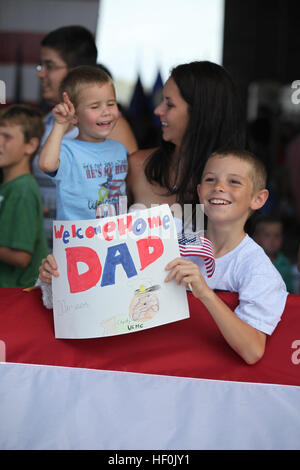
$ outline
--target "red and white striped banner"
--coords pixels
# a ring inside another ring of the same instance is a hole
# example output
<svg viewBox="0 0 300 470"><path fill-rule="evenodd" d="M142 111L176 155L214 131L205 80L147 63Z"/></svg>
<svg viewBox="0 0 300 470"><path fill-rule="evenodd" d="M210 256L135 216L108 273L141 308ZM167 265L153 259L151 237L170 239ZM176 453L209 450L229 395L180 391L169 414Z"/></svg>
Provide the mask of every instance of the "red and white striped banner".
<svg viewBox="0 0 300 470"><path fill-rule="evenodd" d="M0 346L6 363L0 364L0 424L0 449L106 449L267 449L299 449L300 423L299 401L300 397L300 296L289 295L283 316L273 335L268 339L264 356L256 365L248 366L228 346L211 317L199 300L188 294L190 319L127 335L83 340L60 340L55 338L52 312L43 306L40 288L26 293L22 289L2 288L0 292ZM237 295L230 293L217 293L233 309L238 303Z"/></svg>

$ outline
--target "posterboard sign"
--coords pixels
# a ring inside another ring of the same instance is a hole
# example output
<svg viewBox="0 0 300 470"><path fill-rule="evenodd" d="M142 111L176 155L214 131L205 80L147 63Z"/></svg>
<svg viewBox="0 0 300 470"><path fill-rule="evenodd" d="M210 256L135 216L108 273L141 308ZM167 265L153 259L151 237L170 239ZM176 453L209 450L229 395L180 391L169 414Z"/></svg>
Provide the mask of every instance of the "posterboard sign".
<svg viewBox="0 0 300 470"><path fill-rule="evenodd" d="M165 282L167 274L165 267L169 261L180 256L174 221L168 205L162 205L153 208L107 218L78 221L53 221L53 253L56 259L60 276L53 279L53 302L55 337L72 339L100 337L131 333L188 318L189 312L186 290L184 286L178 286L175 281Z"/></svg>

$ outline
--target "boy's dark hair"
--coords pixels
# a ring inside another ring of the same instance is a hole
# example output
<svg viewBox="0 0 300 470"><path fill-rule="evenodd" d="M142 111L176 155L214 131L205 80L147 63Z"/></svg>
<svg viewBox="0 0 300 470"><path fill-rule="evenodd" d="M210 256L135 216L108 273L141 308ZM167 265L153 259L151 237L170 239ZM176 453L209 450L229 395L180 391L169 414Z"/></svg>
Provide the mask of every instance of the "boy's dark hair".
<svg viewBox="0 0 300 470"><path fill-rule="evenodd" d="M13 104L1 110L0 115L0 125L4 126L8 124L12 124L19 125L21 128L24 136L24 140L26 143L30 141L31 138L37 138L40 143L44 133L45 129L43 120L42 115L39 110L31 106L23 104ZM31 160L33 158L36 152L31 156Z"/></svg>
<svg viewBox="0 0 300 470"><path fill-rule="evenodd" d="M81 67L76 67L71 70L62 81L59 88L59 92L62 102L63 100L62 92L67 92L69 98L75 107L78 103L78 96L81 90L88 85L110 83L114 87L111 77L108 74L103 68L95 66L79 66Z"/></svg>
<svg viewBox="0 0 300 470"><path fill-rule="evenodd" d="M233 148L233 149L218 150L212 153L209 157L209 159L216 156L220 158L224 157L228 157L232 156L248 163L251 167L252 171L250 176L253 184L253 193L266 188L267 178L267 174L266 169L264 164L258 157L248 150L240 149Z"/></svg>
<svg viewBox="0 0 300 470"><path fill-rule="evenodd" d="M57 51L69 68L72 68L81 65L95 65L97 60L97 49L95 43L94 37L91 32L84 27L77 25L62 27L50 32L42 39L41 44L42 46L51 48Z"/></svg>

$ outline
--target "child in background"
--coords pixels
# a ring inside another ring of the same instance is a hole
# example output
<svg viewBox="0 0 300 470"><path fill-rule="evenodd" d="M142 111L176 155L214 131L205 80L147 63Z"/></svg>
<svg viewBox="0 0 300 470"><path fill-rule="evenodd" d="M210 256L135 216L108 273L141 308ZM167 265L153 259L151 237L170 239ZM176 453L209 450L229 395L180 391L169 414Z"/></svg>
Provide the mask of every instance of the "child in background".
<svg viewBox="0 0 300 470"><path fill-rule="evenodd" d="M49 174L56 183L57 213L57 220L83 220L96 218L96 213L101 216L118 214L118 208L119 196L126 196L127 151L123 144L107 138L115 126L119 116L114 86L110 77L105 71L99 68L88 66L83 66L72 69L61 83L61 89L62 102L53 107L54 125L39 155L39 166L41 170ZM77 125L79 132L76 139L63 139L69 127ZM107 211L101 211L102 204L106 207Z"/></svg>
<svg viewBox="0 0 300 470"><path fill-rule="evenodd" d="M288 292L293 293L293 282L292 265L286 256L280 251L283 243L283 231L282 222L277 218L269 216L261 217L256 224L253 238L263 249L281 275L286 285Z"/></svg>
<svg viewBox="0 0 300 470"><path fill-rule="evenodd" d="M262 164L249 151L232 150L224 152L217 152L211 155L205 166L200 184L197 186L200 203L204 205L204 211L207 217L207 237L212 241L215 257L215 271L212 277L208 277L205 271L201 272L196 262L181 258L176 258L165 267L170 272L166 278L166 283L173 279L191 289L194 296L203 303L210 313L228 344L249 364L254 364L263 356L266 342L266 335L271 335L280 320L288 294L284 283L280 275L260 246L244 232L244 228L246 221L253 211L261 208L267 199L269 192L265 189L266 181L266 173ZM239 304L234 312L217 296L214 290L237 292L239 296Z"/></svg>
<svg viewBox="0 0 300 470"><path fill-rule="evenodd" d="M43 227L43 212L41 196L37 183L31 173L31 163L38 148L44 131L44 125L40 113L33 108L23 105L11 105L0 112L0 166L3 178L0 187L0 287L29 287L34 285L38 277L38 269L42 260L48 253L46 238Z"/></svg>

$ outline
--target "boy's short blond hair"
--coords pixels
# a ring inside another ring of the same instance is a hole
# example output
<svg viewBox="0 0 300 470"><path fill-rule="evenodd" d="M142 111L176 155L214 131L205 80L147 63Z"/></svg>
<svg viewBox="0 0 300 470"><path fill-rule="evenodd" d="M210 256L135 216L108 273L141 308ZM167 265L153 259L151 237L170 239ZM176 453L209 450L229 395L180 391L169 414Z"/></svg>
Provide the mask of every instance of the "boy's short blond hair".
<svg viewBox="0 0 300 470"><path fill-rule="evenodd" d="M61 101L63 101L63 93L66 92L70 100L76 108L78 104L78 100L80 91L87 86L93 85L95 84L99 85L107 83L111 84L114 90L113 81L109 74L103 69L99 66L79 66L69 71L69 72L63 80L60 85L59 90Z"/></svg>
<svg viewBox="0 0 300 470"><path fill-rule="evenodd" d="M20 126L24 136L24 140L27 144L32 138L38 138L39 144L45 132L45 128L43 120L42 115L39 110L31 106L23 104L13 104L5 108L0 111L0 126L5 126L9 124L16 125ZM36 152L34 152L30 158L33 158Z"/></svg>
<svg viewBox="0 0 300 470"><path fill-rule="evenodd" d="M250 177L252 182L253 188L253 194L261 190L266 188L267 178L267 174L265 166L262 161L258 159L258 157L251 152L246 150L240 149L227 149L213 152L209 157L208 160L216 156L220 158L233 157L241 160L248 163L250 165L251 169Z"/></svg>

